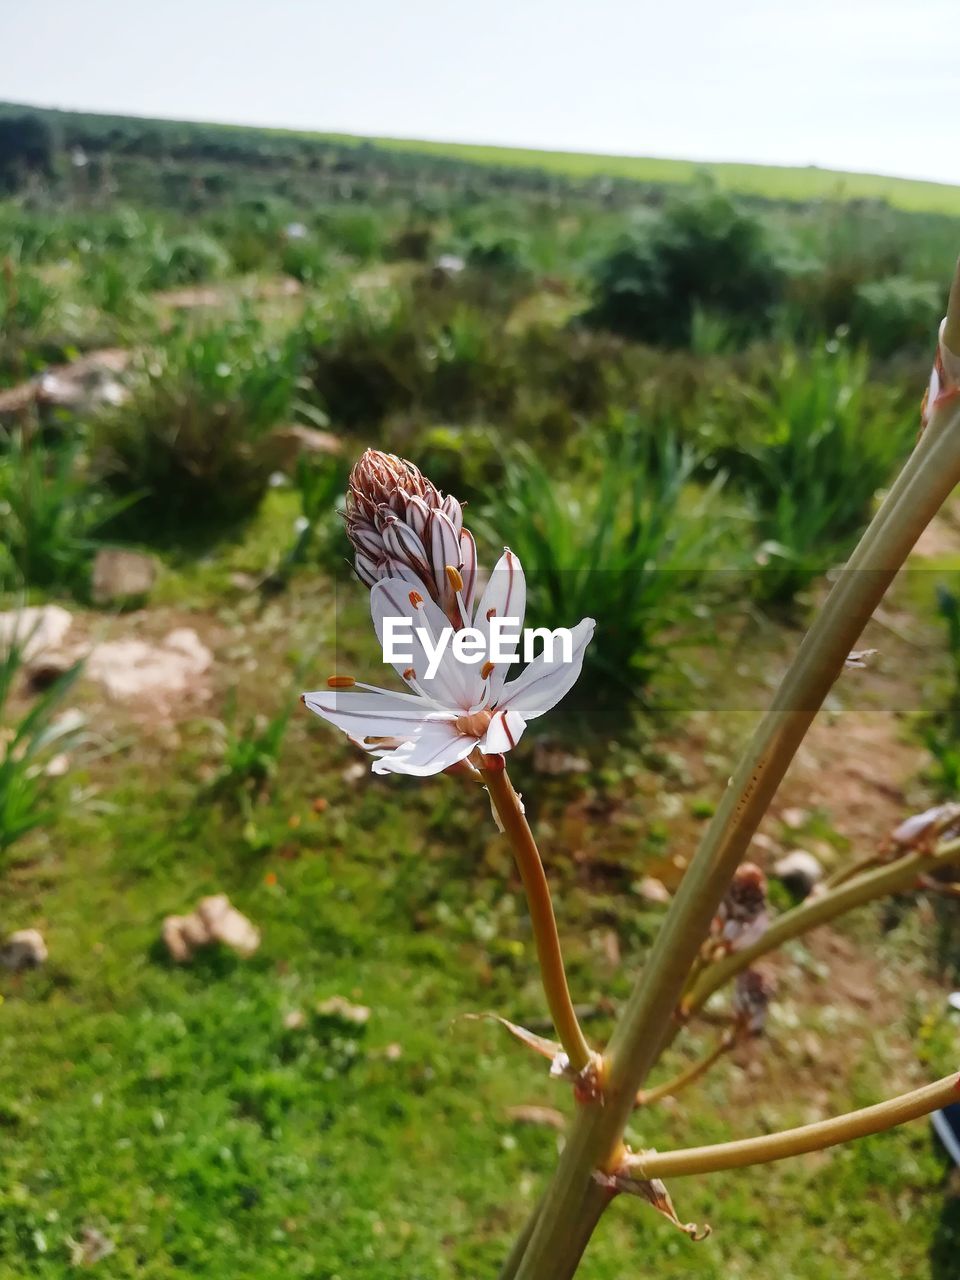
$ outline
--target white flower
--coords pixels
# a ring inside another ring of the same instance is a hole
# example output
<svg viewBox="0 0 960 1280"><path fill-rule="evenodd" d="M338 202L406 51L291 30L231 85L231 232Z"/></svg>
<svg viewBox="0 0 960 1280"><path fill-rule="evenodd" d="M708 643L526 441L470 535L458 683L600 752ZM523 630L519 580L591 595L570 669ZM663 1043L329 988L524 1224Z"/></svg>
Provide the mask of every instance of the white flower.
<svg viewBox="0 0 960 1280"><path fill-rule="evenodd" d="M371 614L382 647L386 618L409 618L412 624L412 665L395 667L411 692L392 692L344 679L345 689L335 676L332 688L303 694L304 704L377 756L372 771L426 776L440 772L468 756L477 747L485 754L503 754L517 744L529 720L540 716L557 704L575 683L581 671L585 651L595 629L595 620L587 617L573 628L571 660L563 661L546 647L514 680L506 681L509 663L464 663L456 659L452 645L446 646L433 679L427 677L428 659L425 647L415 634L422 627L434 641L449 624L447 617L411 573L402 578L387 578L375 583L371 591ZM526 600L525 580L519 558L507 549L494 569L471 621L461 593L456 593L463 623L485 633L489 646L491 618L511 618L522 630Z"/></svg>

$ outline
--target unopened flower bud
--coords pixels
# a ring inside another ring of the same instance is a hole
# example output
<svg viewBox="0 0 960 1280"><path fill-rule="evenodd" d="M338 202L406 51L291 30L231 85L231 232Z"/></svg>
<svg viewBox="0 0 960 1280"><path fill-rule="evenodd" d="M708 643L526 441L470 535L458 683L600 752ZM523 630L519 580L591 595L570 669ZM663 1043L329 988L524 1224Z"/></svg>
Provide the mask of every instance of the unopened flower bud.
<svg viewBox="0 0 960 1280"><path fill-rule="evenodd" d="M711 927L710 945L719 945L721 951L737 951L751 944L765 931L768 923L767 902L767 880L761 868L749 861L739 865Z"/></svg>
<svg viewBox="0 0 960 1280"><path fill-rule="evenodd" d="M760 1035L764 1030L770 1005L776 993L776 981L771 971L761 966L743 970L736 978L732 1002L734 1015L737 1024L752 1035Z"/></svg>
<svg viewBox="0 0 960 1280"><path fill-rule="evenodd" d="M456 625L460 623L455 584L461 580L463 604L470 609L476 576L476 548L472 535L463 528L462 506L454 496L443 496L414 464L391 454L368 448L354 466L349 479L346 507L347 531L355 551L355 567L358 575L368 587L384 577L417 578Z"/></svg>

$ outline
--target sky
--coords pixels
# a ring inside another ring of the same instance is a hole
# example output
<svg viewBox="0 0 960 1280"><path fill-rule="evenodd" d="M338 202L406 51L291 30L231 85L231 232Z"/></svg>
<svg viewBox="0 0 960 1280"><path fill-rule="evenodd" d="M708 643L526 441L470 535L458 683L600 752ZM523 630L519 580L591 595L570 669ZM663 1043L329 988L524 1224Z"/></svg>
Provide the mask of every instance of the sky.
<svg viewBox="0 0 960 1280"><path fill-rule="evenodd" d="M960 56L956 36L960 0L726 0L474 0L137 0L0 0L0 99L68 108L354 133L706 160L733 160L840 168L959 183Z"/></svg>

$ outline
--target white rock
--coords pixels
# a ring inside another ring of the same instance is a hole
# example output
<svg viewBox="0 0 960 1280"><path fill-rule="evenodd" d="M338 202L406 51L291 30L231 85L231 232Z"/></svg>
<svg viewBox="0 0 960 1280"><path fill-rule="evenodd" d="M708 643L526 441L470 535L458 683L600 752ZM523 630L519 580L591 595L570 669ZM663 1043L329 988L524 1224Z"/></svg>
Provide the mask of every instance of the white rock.
<svg viewBox="0 0 960 1280"><path fill-rule="evenodd" d="M73 618L67 610L57 605L31 606L0 614L0 652L6 653L14 642L20 645L25 662L32 662L57 649L61 644L72 626Z"/></svg>
<svg viewBox="0 0 960 1280"><path fill-rule="evenodd" d="M787 853L774 864L774 875L790 888L804 898L810 893L823 877L823 869L818 859L811 853L802 849L796 849Z"/></svg>
<svg viewBox="0 0 960 1280"><path fill-rule="evenodd" d="M197 679L209 669L214 658L193 629L181 628L171 632L159 645L133 638L102 642L92 649L86 659L85 673L100 683L111 698L122 701L144 698L162 702L198 692Z"/></svg>
<svg viewBox="0 0 960 1280"><path fill-rule="evenodd" d="M15 932L8 937L0 950L0 964L16 972L26 969L39 967L47 960L48 954L45 942L39 931L35 929L23 929Z"/></svg>

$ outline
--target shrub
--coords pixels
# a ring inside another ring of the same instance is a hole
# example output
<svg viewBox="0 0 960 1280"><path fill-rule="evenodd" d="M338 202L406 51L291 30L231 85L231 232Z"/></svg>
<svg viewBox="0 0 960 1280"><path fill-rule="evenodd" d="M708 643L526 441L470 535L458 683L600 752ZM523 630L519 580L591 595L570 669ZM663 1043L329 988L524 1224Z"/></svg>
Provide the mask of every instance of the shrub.
<svg viewBox="0 0 960 1280"><path fill-rule="evenodd" d="M56 290L41 279L36 272L21 265L17 256L10 255L0 260L0 382L18 380L34 372L49 360L62 356L63 350L55 331L61 308L61 301Z"/></svg>
<svg viewBox="0 0 960 1280"><path fill-rule="evenodd" d="M142 494L133 515L137 529L142 524L163 538L212 530L250 513L260 500L273 466L268 434L291 416L298 375L300 347L297 333L278 338L268 337L259 323L248 317L195 331L183 324L167 335L160 346L141 355L134 370L130 398L122 405L104 412L94 426L93 437L98 461L113 491L121 495Z"/></svg>
<svg viewBox="0 0 960 1280"><path fill-rule="evenodd" d="M880 356L887 356L905 348L932 348L940 318L945 308L945 298L939 285L900 276L861 285L856 291L850 323L852 335L863 341Z"/></svg>
<svg viewBox="0 0 960 1280"><path fill-rule="evenodd" d="M321 212L317 218L317 224L324 237L332 247L362 262L369 262L383 257L386 244L387 233L383 218L373 210L333 208Z"/></svg>
<svg viewBox="0 0 960 1280"><path fill-rule="evenodd" d="M500 493L480 526L485 538L503 540L518 554L527 575L532 625L572 625L587 615L600 622L586 659L617 699L627 691L642 691L666 659L680 625L693 619L693 594L702 586L720 543L721 519L716 500L722 477L704 492L690 485L698 458L668 435L642 436L632 423L620 439L608 439L602 448L599 475L594 482L586 473L571 487L561 487L528 450L519 448L506 472ZM578 688L595 691L597 685L585 680Z"/></svg>
<svg viewBox="0 0 960 1280"><path fill-rule="evenodd" d="M0 188L13 191L28 173L36 173L46 177L53 176L56 147L56 138L51 124L40 116L30 113L0 118Z"/></svg>
<svg viewBox="0 0 960 1280"><path fill-rule="evenodd" d="M725 319L745 337L766 325L781 291L782 273L762 223L719 191L700 192L670 205L658 219L621 240L595 265L592 281L593 304L582 318L589 324L656 345L689 346L696 308Z"/></svg>
<svg viewBox="0 0 960 1280"><path fill-rule="evenodd" d="M230 255L221 243L205 233L195 233L170 239L157 235L151 246L150 258L143 281L145 287L158 290L194 284L222 277L228 273L232 265Z"/></svg>
<svg viewBox="0 0 960 1280"><path fill-rule="evenodd" d="M916 408L904 409L896 390L870 384L867 355L833 343L820 346L804 357L792 348L786 349L764 385L738 387L725 410L732 415L731 445L722 456L752 499L760 545L757 596L770 603L784 603L846 554L868 516L876 491L887 482L916 434Z"/></svg>
<svg viewBox="0 0 960 1280"><path fill-rule="evenodd" d="M97 535L132 499L109 502L105 495L92 488L85 473L79 446L46 447L36 438L26 443L20 434L14 436L6 453L0 456L0 504L4 541L0 554L0 566L4 564L4 577L13 577L23 586L61 589L82 596L86 594L93 555L100 543Z"/></svg>

